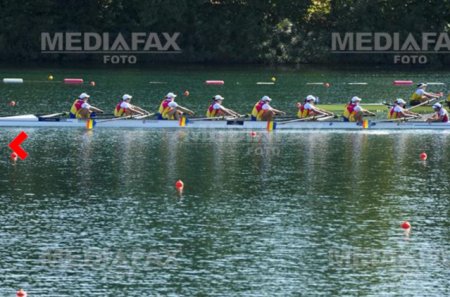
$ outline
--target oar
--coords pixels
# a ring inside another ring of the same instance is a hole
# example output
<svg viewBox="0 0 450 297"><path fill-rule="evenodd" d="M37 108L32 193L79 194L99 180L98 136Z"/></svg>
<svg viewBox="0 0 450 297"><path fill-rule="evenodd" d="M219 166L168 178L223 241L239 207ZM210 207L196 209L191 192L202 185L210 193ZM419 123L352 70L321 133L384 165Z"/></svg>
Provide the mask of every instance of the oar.
<svg viewBox="0 0 450 297"><path fill-rule="evenodd" d="M142 119L153 116L156 114L154 113L148 113L150 114L142 115L134 116L133 119Z"/></svg>
<svg viewBox="0 0 450 297"><path fill-rule="evenodd" d="M421 103L413 106L407 109L407 110L411 110L420 106L426 105L427 104L435 100L437 100L441 97L434 97L436 98L432 98ZM442 98L441 100L443 100Z"/></svg>
<svg viewBox="0 0 450 297"><path fill-rule="evenodd" d="M373 123L390 122L398 122L405 121L405 122L412 119L417 119L421 117L420 115L418 116L402 117L394 119L387 119L383 120L375 121Z"/></svg>
<svg viewBox="0 0 450 297"><path fill-rule="evenodd" d="M112 119L99 120L96 122L100 123L104 122L113 121L129 119L141 119L145 117L149 117L155 115L155 113L150 113L152 114L142 115L133 115L122 117L110 118Z"/></svg>
<svg viewBox="0 0 450 297"><path fill-rule="evenodd" d="M195 118L189 118L189 121L209 121L224 120L228 120L235 119L235 117L229 116L221 116L219 117L213 117Z"/></svg>
<svg viewBox="0 0 450 297"><path fill-rule="evenodd" d="M317 121L323 121L337 117L333 114L334 115L329 115L321 118L317 118Z"/></svg>
<svg viewBox="0 0 450 297"><path fill-rule="evenodd" d="M429 113L427 114L421 114L417 116L417 119L421 121L425 121L432 116L433 116L434 113Z"/></svg>
<svg viewBox="0 0 450 297"><path fill-rule="evenodd" d="M39 116L39 118L51 118L61 116L67 115L69 113L67 112L60 112L62 113L57 113L45 115Z"/></svg>
<svg viewBox="0 0 450 297"><path fill-rule="evenodd" d="M322 116L314 117L310 117L295 119L286 121L278 122L277 121L277 125L281 125L283 124L296 122L305 121L314 120L318 120L325 117L328 117L328 115L320 115ZM334 115L333 116L334 118Z"/></svg>

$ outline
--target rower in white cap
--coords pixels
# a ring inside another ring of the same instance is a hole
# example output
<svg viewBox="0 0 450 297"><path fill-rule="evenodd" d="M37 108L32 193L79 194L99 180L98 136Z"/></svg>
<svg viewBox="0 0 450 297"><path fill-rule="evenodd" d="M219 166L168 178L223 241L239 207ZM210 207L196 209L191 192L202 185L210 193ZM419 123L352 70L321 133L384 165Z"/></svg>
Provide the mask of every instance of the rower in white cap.
<svg viewBox="0 0 450 297"><path fill-rule="evenodd" d="M190 115L194 115L195 113L187 108L183 107L179 105L175 102L175 97L177 97L177 95L171 92L166 95L166 96L162 102L161 102L158 113L158 119L174 120L178 120L184 113L186 113Z"/></svg>
<svg viewBox="0 0 450 297"><path fill-rule="evenodd" d="M436 93L426 92L427 84L425 83L419 83L416 90L411 96L410 101L410 105L412 106L417 105L421 103L431 99L438 98L443 95L440 93Z"/></svg>
<svg viewBox="0 0 450 297"><path fill-rule="evenodd" d="M95 116L95 112L103 113L104 112L100 109L89 104L88 101L90 97L91 96L86 93L81 93L78 99L76 99L71 108L69 115L70 118L79 118L86 119Z"/></svg>
<svg viewBox="0 0 450 297"><path fill-rule="evenodd" d="M394 106L389 110L388 115L388 119L408 118L421 116L419 114L412 112L405 108L406 104L406 101L400 98L399 98L394 101Z"/></svg>
<svg viewBox="0 0 450 297"><path fill-rule="evenodd" d="M114 110L114 116L117 117L129 116L138 115L146 115L149 113L148 112L137 106L131 104L130 102L132 98L132 96L128 94L124 94L121 101L117 104Z"/></svg>
<svg viewBox="0 0 450 297"><path fill-rule="evenodd" d="M228 116L239 117L241 116L236 112L223 106L222 103L224 99L225 98L220 95L216 95L211 99L213 99L213 103L211 104L207 110L206 115L209 118L224 116Z"/></svg>
<svg viewBox="0 0 450 297"><path fill-rule="evenodd" d="M317 98L312 95L308 95L304 100L304 104L298 103L297 102L298 111L297 116L300 118L306 118L318 116L324 116L328 115L330 116L334 114L319 108L315 106L315 101L316 103Z"/></svg>
<svg viewBox="0 0 450 297"><path fill-rule="evenodd" d="M271 121L275 115L285 115L286 113L282 111L275 109L270 106L271 98L267 96L263 96L255 105L252 111L251 116L251 120L254 121Z"/></svg>
<svg viewBox="0 0 450 297"><path fill-rule="evenodd" d="M449 116L447 111L440 103L436 103L432 106L435 112L431 117L427 119L427 122L441 122L448 123L449 119Z"/></svg>
<svg viewBox="0 0 450 297"><path fill-rule="evenodd" d="M375 114L367 110L362 108L359 104L360 103L362 99L356 96L353 96L351 100L346 106L342 116L343 116L344 123L345 122L362 122L363 118L363 116L369 115L373 115L374 116Z"/></svg>

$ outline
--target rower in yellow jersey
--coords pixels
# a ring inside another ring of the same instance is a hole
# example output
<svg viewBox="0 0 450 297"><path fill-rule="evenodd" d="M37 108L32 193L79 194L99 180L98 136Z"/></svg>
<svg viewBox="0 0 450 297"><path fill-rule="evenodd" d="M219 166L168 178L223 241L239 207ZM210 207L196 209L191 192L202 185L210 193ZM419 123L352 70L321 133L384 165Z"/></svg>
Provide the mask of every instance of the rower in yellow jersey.
<svg viewBox="0 0 450 297"><path fill-rule="evenodd" d="M436 93L426 92L427 84L425 83L419 83L415 92L411 95L410 100L410 105L412 106L417 105L428 100L440 97L443 94Z"/></svg>
<svg viewBox="0 0 450 297"><path fill-rule="evenodd" d="M412 112L405 108L406 104L406 101L400 98L399 98L394 101L394 106L389 110L388 115L388 119L389 119L410 118L419 116L419 114Z"/></svg>
<svg viewBox="0 0 450 297"><path fill-rule="evenodd" d="M181 118L179 117L182 117L184 113L186 113L190 115L196 114L192 111L186 108L179 105L175 102L175 97L178 96L171 92L166 95L165 99L161 102L158 113L158 119L164 120L177 120Z"/></svg>
<svg viewBox="0 0 450 297"><path fill-rule="evenodd" d="M372 115L374 116L375 114L365 109L360 106L360 103L362 99L356 96L353 96L351 100L346 106L342 115L344 122L362 122L363 120L363 116Z"/></svg>
<svg viewBox="0 0 450 297"><path fill-rule="evenodd" d="M88 101L90 99L90 95L86 93L81 93L83 94L80 94L79 98L75 100L71 108L69 116L71 118L76 118L87 119L92 117L95 111L96 112L102 113L104 112L100 109L89 104Z"/></svg>
<svg viewBox="0 0 450 297"><path fill-rule="evenodd" d="M209 107L205 115L209 118L224 116L229 116L240 117L240 115L236 112L223 106L222 103L224 99L221 95L217 95L212 98L213 102Z"/></svg>
<svg viewBox="0 0 450 297"><path fill-rule="evenodd" d="M251 116L251 120L254 121L272 121L274 116L277 115L285 115L286 113L282 111L275 109L270 106L271 98L267 96L263 96L255 105L252 111Z"/></svg>
<svg viewBox="0 0 450 297"><path fill-rule="evenodd" d="M316 116L320 116L333 115L333 114L329 112L319 108L314 105L317 99L312 95L308 95L305 100L305 104L297 103L298 110L299 108L297 115L299 118L307 118Z"/></svg>
<svg viewBox="0 0 450 297"><path fill-rule="evenodd" d="M121 101L116 106L114 110L114 116L117 117L127 116L138 115L145 115L149 113L137 106L131 104L130 102L132 98L132 96L128 94L124 94Z"/></svg>

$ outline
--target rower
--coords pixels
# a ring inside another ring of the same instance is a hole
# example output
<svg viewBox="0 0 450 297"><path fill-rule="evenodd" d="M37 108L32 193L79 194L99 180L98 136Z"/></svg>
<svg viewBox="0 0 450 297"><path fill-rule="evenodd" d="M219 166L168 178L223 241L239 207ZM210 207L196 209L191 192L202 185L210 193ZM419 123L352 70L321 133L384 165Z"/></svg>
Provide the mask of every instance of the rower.
<svg viewBox="0 0 450 297"><path fill-rule="evenodd" d="M297 104L298 110L299 108L297 115L299 118L304 118L313 117L318 115L321 116L332 115L330 112L326 111L315 106L314 104L317 99L312 95L308 95L305 99L304 104L298 103Z"/></svg>
<svg viewBox="0 0 450 297"><path fill-rule="evenodd" d="M267 96L263 96L255 105L252 111L251 116L251 120L254 121L271 121L275 115L285 115L286 113L282 111L275 109L270 106L270 102L273 100Z"/></svg>
<svg viewBox="0 0 450 297"><path fill-rule="evenodd" d="M440 97L442 95L437 93L426 92L427 84L425 83L419 83L415 92L411 95L410 100L410 105L412 106L417 105L428 100Z"/></svg>
<svg viewBox="0 0 450 297"><path fill-rule="evenodd" d="M342 116L345 123L346 122L362 122L363 118L363 116L370 115L375 115L374 113L370 112L367 110L362 108L359 104L362 99L356 96L354 96L351 100L346 106Z"/></svg>
<svg viewBox="0 0 450 297"><path fill-rule="evenodd" d="M100 109L95 107L89 104L88 101L90 97L91 96L86 93L81 93L78 99L76 99L71 108L69 115L70 118L81 118L85 119L90 118L95 116L95 112L103 113L104 112Z"/></svg>
<svg viewBox="0 0 450 297"><path fill-rule="evenodd" d="M431 117L427 119L427 122L442 122L447 123L449 120L449 116L447 111L440 103L436 103L432 106L435 113Z"/></svg>
<svg viewBox="0 0 450 297"><path fill-rule="evenodd" d="M394 106L389 110L388 115L388 119L392 119L405 118L415 117L419 116L419 114L412 112L405 108L406 104L406 101L400 98L399 98L394 101Z"/></svg>
<svg viewBox="0 0 450 297"><path fill-rule="evenodd" d="M161 102L158 113L158 119L163 120L177 120L185 113L189 114L191 116L195 114L194 112L186 108L179 105L174 101L176 96L178 96L171 92L166 95L165 99Z"/></svg>
<svg viewBox="0 0 450 297"><path fill-rule="evenodd" d="M130 104L130 100L132 99L132 96L128 94L124 94L121 101L117 104L114 110L114 115L115 117L119 117L137 115L143 115L148 114L148 112L137 106Z"/></svg>
<svg viewBox="0 0 450 297"><path fill-rule="evenodd" d="M212 98L213 102L209 107L205 115L209 118L224 116L228 116L239 117L241 116L236 112L223 106L222 103L224 99L221 95L217 95Z"/></svg>

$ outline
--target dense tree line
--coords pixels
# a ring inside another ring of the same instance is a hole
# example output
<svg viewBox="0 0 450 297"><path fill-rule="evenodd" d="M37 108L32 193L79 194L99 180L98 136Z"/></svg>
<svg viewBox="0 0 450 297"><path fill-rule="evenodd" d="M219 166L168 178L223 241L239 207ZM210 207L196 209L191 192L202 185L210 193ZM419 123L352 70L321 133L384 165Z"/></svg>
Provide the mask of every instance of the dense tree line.
<svg viewBox="0 0 450 297"><path fill-rule="evenodd" d="M422 32L448 32L450 20L450 0L243 0L0 0L0 60L4 62L38 62L87 61L94 59L93 55L83 54L74 55L60 54L45 55L41 53L41 32L106 32L128 34L132 32L181 32L178 43L183 53L178 55L146 55L141 58L151 62L230 63L331 63L368 61L375 63L391 62L392 58L385 55L358 56L343 54L336 55L330 52L330 32L398 32L406 34L410 32L418 35ZM446 55L434 55L431 62L445 64L450 62Z"/></svg>

